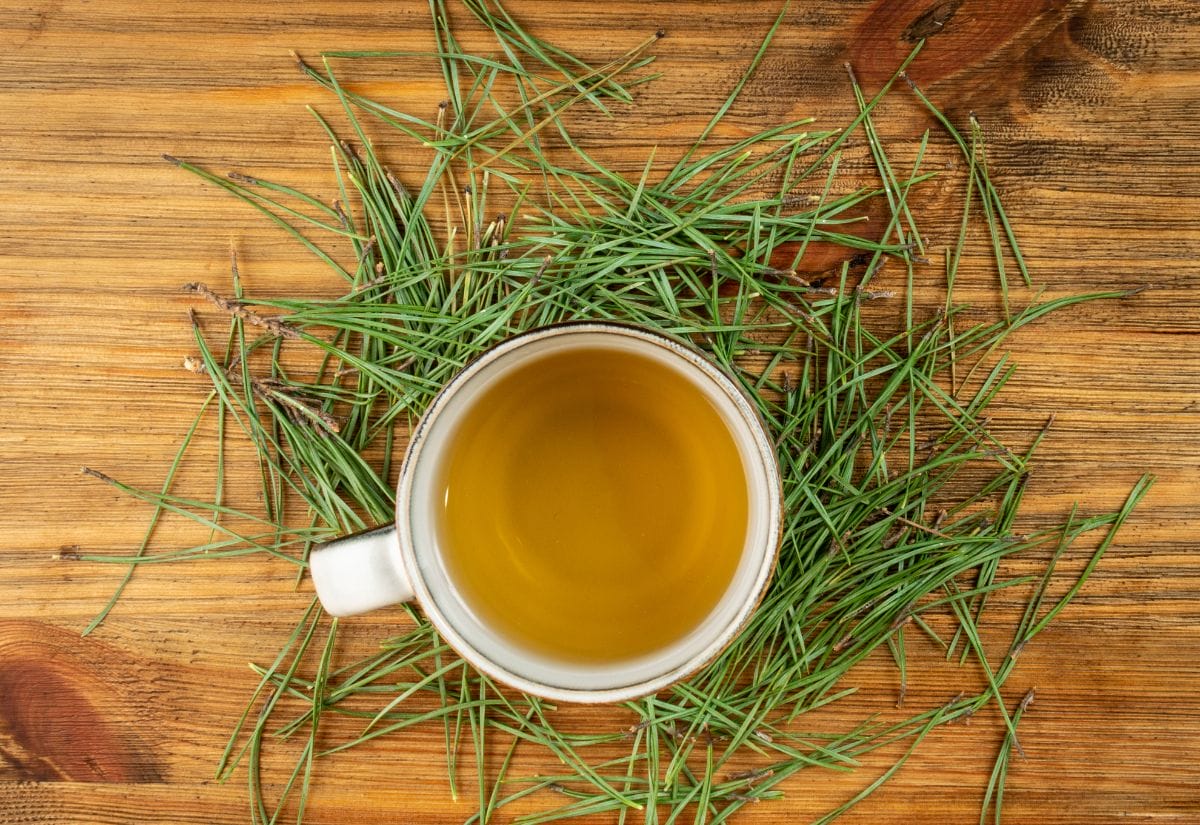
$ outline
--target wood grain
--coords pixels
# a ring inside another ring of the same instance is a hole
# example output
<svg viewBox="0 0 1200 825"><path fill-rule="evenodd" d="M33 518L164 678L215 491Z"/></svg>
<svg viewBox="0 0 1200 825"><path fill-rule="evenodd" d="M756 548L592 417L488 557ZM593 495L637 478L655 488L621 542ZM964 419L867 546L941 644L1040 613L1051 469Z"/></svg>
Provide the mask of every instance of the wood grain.
<svg viewBox="0 0 1200 825"><path fill-rule="evenodd" d="M120 568L58 560L61 547L125 553L141 539L147 510L77 472L86 463L139 486L159 483L201 392L179 363L190 350L182 283L224 284L231 240L253 291L330 295L338 288L304 252L243 207L158 160L163 152L272 177L330 198L327 144L303 106L335 107L292 66L289 49L432 47L426 4L417 2L232 2L33 0L0 11L0 450L0 823L247 822L249 814L240 778L227 787L211 781L215 761L255 679L245 663L272 657L309 597L292 591L291 572L261 559L142 568L109 621L91 638L77 635L118 581ZM1135 299L1082 306L1030 328L1013 340L1019 375L995 408L996 432L1019 443L1052 412L1058 419L1029 486L1029 524L1062 517L1075 499L1091 510L1114 507L1143 470L1160 480L1080 599L1028 650L1010 684L1013 703L1032 685L1039 697L1021 727L1029 759L1014 761L1005 807L1009 823L1200 822L1200 358L1196 354L1200 325L1200 14L1192 0L870 1L795 3L775 45L718 136L726 140L786 118L814 114L823 125L843 124L854 108L842 62L850 60L867 86L877 86L921 35L929 39L911 74L960 122L973 109L986 127L997 176L1040 284L1053 294L1147 285ZM581 113L576 129L600 155L635 175L653 144L664 158L690 142L746 65L777 11L777 3L619 2L602 4L514 2L511 7L541 33L601 60L665 26L657 52L663 76L614 122ZM450 799L438 731L416 730L328 760L317 779L309 822L461 822L474 811L470 794ZM1000 735L994 717L981 715L970 724L937 731L898 775L845 822L974 823ZM883 770L895 752L878 754L853 775L812 775L785 786L786 802L751 806L736 822L804 822L846 799ZM361 87L414 112L431 112L440 98L435 67L412 62L354 69ZM937 704L979 676L941 663L930 649L914 662L908 707ZM862 692L830 717L849 721L895 702L894 669L873 660L850 678ZM904 157L929 121L900 94L879 115L883 136ZM339 656L365 651L399 620L387 612L347 624ZM994 278L982 253L972 263L971 294L982 307L995 304ZM923 214L943 214L962 194L940 182L924 194ZM187 524L168 520L158 534L159 548L183 547L198 536ZM182 485L200 494L212 486L200 453L183 468ZM570 710L580 725L622 725L619 711ZM488 54L495 47L459 13L465 45ZM870 158L861 146L847 151L847 170L869 181ZM383 143L403 171L422 163L389 135ZM929 237L947 243L953 225L933 217ZM1016 605L998 598L995 639ZM284 780L282 761L267 768L272 788ZM526 771L553 767L524 754ZM837 261L805 261L815 274Z"/></svg>

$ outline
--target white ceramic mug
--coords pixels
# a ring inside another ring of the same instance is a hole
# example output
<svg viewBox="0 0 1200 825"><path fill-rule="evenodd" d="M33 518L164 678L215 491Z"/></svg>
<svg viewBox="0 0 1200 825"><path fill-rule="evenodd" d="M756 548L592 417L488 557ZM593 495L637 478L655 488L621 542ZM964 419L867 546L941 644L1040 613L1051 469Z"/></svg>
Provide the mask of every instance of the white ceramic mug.
<svg viewBox="0 0 1200 825"><path fill-rule="evenodd" d="M634 327L614 323L580 322L542 328L511 338L482 354L447 384L431 404L412 436L398 482L396 524L340 539L314 549L309 568L322 606L334 616L348 616L415 599L443 638L473 667L505 684L552 700L593 703L623 701L655 692L691 674L715 657L748 621L772 574L780 535L782 506L780 476L773 443L753 405L731 378L690 347L671 338ZM436 479L457 425L484 391L515 368L536 363L536 359L571 347L616 349L646 357L686 378L719 412L742 460L749 508L741 557L722 599L694 629L668 647L631 660L588 664L529 653L482 624L463 600L442 559L434 523Z"/></svg>

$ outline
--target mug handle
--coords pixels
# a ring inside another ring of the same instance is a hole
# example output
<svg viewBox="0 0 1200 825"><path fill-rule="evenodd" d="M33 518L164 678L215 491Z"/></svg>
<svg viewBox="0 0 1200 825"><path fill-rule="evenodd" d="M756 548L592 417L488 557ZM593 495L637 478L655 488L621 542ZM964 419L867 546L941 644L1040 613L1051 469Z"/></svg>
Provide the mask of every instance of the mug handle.
<svg viewBox="0 0 1200 825"><path fill-rule="evenodd" d="M327 613L339 617L361 614L383 607L413 600L414 592L402 567L395 525L387 525L351 535L315 546L310 554L309 568L319 600Z"/></svg>

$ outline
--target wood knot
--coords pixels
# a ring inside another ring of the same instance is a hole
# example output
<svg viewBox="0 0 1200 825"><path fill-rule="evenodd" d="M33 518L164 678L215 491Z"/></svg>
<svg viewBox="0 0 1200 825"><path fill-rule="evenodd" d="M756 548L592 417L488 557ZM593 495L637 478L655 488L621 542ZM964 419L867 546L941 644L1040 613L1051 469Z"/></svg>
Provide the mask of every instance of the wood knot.
<svg viewBox="0 0 1200 825"><path fill-rule="evenodd" d="M924 49L909 68L914 80L924 88L953 76L964 91L986 89L990 98L1015 95L1023 74L1019 68L1031 49L1066 19L1068 10L1058 9L1042 0L1012 0L1003 4L981 0L879 0L872 4L849 39L848 55L866 89L871 90L887 80L919 41L927 41Z"/></svg>
<svg viewBox="0 0 1200 825"><path fill-rule="evenodd" d="M152 753L128 726L108 716L115 702L113 685L78 654L86 646L78 637L37 622L0 621L0 696L0 776L19 780L134 783L161 782L164 776ZM105 657L106 664L118 667L115 657Z"/></svg>

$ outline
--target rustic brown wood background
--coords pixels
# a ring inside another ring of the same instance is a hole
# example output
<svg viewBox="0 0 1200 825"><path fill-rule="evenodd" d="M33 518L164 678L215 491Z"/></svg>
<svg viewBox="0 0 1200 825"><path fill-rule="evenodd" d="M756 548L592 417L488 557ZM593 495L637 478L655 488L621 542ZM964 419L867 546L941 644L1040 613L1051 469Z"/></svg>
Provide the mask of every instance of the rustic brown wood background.
<svg viewBox="0 0 1200 825"><path fill-rule="evenodd" d="M222 786L210 778L226 737L256 679L246 663L270 661L309 597L294 591L291 570L257 559L142 568L107 624L87 639L79 633L109 596L123 569L58 559L61 547L122 554L140 540L148 510L78 472L85 463L136 485L157 486L200 397L200 385L179 366L191 349L181 284L194 279L228 287L227 254L233 240L252 292L333 293L339 286L293 243L247 208L158 159L166 151L220 170L250 170L332 198L327 144L303 106L336 107L293 68L289 49L432 47L426 3L362 0L304 2L11 0L0 5L0 588L0 823L247 822L250 816L242 777ZM1039 695L1022 727L1028 760L1014 759L1005 811L1010 823L1200 822L1200 300L1200 9L1193 0L959 0L795 2L780 37L729 122L748 129L811 113L827 125L844 124L853 106L842 63L851 59L868 87L879 84L920 34L931 38L912 72L960 124L973 108L985 124L997 173L1040 283L1053 293L1148 286L1136 298L1076 308L1029 329L1013 342L1022 371L996 410L998 428L1019 442L1051 412L1058 418L1029 487L1030 519L1061 518L1075 499L1092 511L1116 506L1143 470L1159 481L1078 601L1026 652L1008 687L1012 704L1032 685ZM664 76L613 123L582 116L576 132L634 173L654 142L665 156L690 140L742 71L778 8L777 2L512 3L537 32L602 60L664 26L669 36L655 47ZM310 822L459 823L473 812L471 791L450 801L439 730L416 730L328 760L318 770ZM1000 736L993 713L935 733L901 772L846 822L974 823ZM805 822L854 793L888 765L890 751L851 775L816 774L786 785L787 801L751 806L735 822ZM360 70L368 90L414 111L430 113L440 97L434 65L412 62ZM940 703L978 678L925 652L914 662L908 709ZM842 711L846 719L892 705L895 671L881 659L853 676L863 693ZM928 123L903 93L879 114L884 137L903 154ZM386 613L346 624L340 656L368 649L397 619ZM962 191L948 183L931 186L932 238L947 241L945 218ZM184 467L184 490L210 489L209 448ZM180 522L165 522L157 548L185 547L196 533ZM970 276L982 301L995 285L983 254ZM494 49L459 9L465 41L486 54ZM595 727L620 723L604 710L577 712ZM871 171L861 150L847 158L866 180ZM416 170L422 159L396 151L397 166Z"/></svg>

